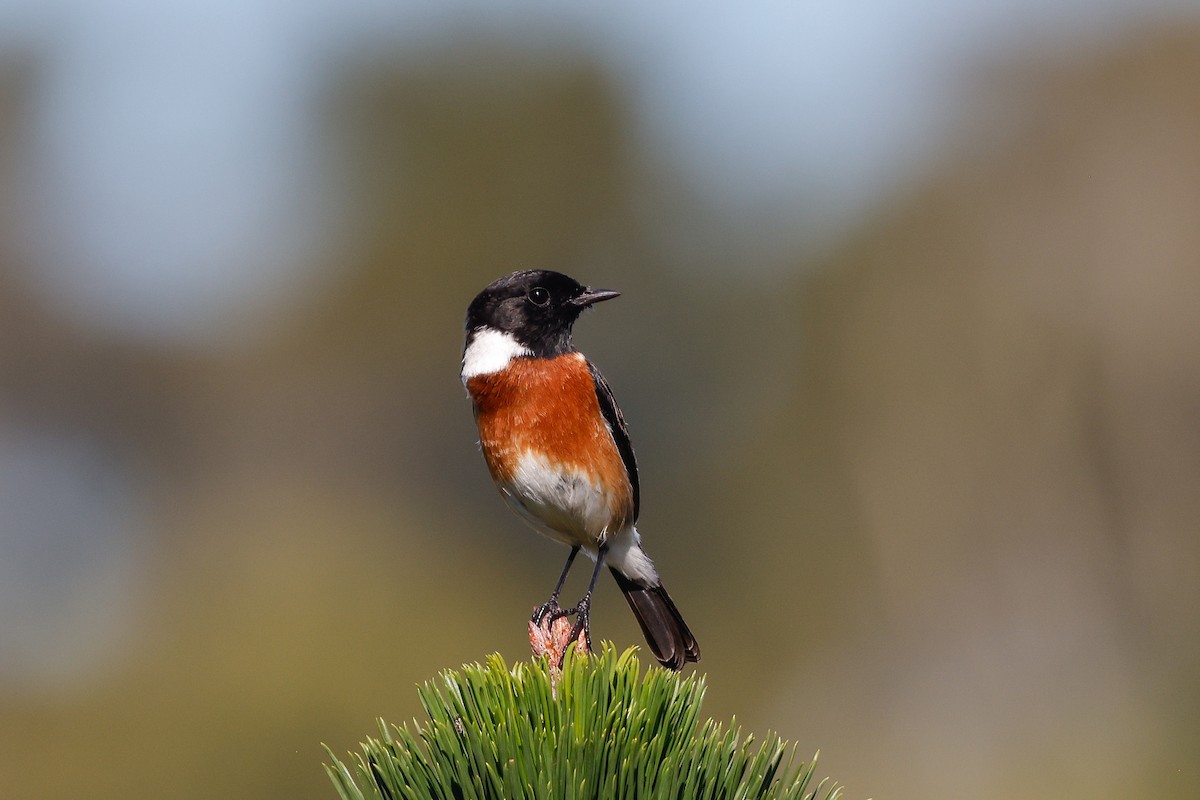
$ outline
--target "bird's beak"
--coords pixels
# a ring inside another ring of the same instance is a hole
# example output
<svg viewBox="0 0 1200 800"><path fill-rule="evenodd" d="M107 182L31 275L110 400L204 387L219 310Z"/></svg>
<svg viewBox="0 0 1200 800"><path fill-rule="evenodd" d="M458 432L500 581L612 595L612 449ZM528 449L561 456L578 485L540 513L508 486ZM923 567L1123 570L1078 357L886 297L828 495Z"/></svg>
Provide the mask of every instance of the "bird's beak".
<svg viewBox="0 0 1200 800"><path fill-rule="evenodd" d="M612 290L605 290L586 288L584 292L571 300L572 304L585 308L599 302L612 299L620 296L620 292Z"/></svg>

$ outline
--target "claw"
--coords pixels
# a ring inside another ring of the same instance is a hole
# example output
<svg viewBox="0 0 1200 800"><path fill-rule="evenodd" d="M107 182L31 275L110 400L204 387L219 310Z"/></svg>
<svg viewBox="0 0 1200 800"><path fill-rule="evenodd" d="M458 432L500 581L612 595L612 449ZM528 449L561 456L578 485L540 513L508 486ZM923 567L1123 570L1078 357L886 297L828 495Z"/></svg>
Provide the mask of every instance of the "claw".
<svg viewBox="0 0 1200 800"><path fill-rule="evenodd" d="M576 607L569 612L576 614L576 620L570 631L567 641L578 641L582 652L590 652L590 597L585 595ZM565 653L565 646L559 658L560 669Z"/></svg>
<svg viewBox="0 0 1200 800"><path fill-rule="evenodd" d="M542 627L542 623L549 616L551 622L560 617L569 613L562 610L559 604L556 596L552 596L549 600L537 607L534 611L530 621L535 627Z"/></svg>

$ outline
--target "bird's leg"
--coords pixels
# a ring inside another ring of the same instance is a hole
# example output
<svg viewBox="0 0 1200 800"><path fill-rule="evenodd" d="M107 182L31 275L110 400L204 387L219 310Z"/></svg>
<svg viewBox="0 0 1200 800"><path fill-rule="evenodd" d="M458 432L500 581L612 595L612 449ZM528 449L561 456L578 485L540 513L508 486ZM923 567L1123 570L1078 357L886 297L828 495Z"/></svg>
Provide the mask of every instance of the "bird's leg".
<svg viewBox="0 0 1200 800"><path fill-rule="evenodd" d="M576 620L567 641L576 641L582 631L584 641L589 650L591 645L590 632L590 599L605 559L607 544L601 544L598 549L595 566L586 592L575 608L568 613L576 613Z"/></svg>
<svg viewBox="0 0 1200 800"><path fill-rule="evenodd" d="M544 603L536 608L530 620L539 628L547 615L552 615L552 620L565 615L569 612L565 612L559 607L558 599L562 588L580 548L579 546L572 546L558 581L549 599Z"/></svg>

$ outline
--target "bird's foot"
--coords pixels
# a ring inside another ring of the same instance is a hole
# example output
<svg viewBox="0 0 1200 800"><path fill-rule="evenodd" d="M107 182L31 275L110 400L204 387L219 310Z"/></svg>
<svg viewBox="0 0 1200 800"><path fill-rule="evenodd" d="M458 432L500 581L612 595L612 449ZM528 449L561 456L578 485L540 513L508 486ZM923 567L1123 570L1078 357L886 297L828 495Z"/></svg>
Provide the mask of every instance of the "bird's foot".
<svg viewBox="0 0 1200 800"><path fill-rule="evenodd" d="M590 628L590 596L585 595L574 609L563 613L576 615L576 619L567 638L567 642L578 642L577 649L584 654L591 651ZM558 666L561 668L565 652L565 647L559 658Z"/></svg>
<svg viewBox="0 0 1200 800"><path fill-rule="evenodd" d="M558 600L557 595L552 595L550 599L536 608L531 616L530 621L535 627L542 627L544 621L552 622L561 617L567 616L570 612L563 610L560 606Z"/></svg>

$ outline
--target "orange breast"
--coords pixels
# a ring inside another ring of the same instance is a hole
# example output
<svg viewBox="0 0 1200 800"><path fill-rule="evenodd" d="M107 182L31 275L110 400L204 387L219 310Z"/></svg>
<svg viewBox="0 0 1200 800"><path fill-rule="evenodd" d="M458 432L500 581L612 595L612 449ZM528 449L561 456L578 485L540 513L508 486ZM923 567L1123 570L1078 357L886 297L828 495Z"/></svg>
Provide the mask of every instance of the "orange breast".
<svg viewBox="0 0 1200 800"><path fill-rule="evenodd" d="M512 482L518 459L527 451L542 454L554 464L584 470L609 491L615 525L632 524L632 488L623 462L601 414L591 374L582 356L576 353L549 359L516 358L501 372L476 376L466 383L474 404L483 454L494 480L506 484Z"/></svg>

